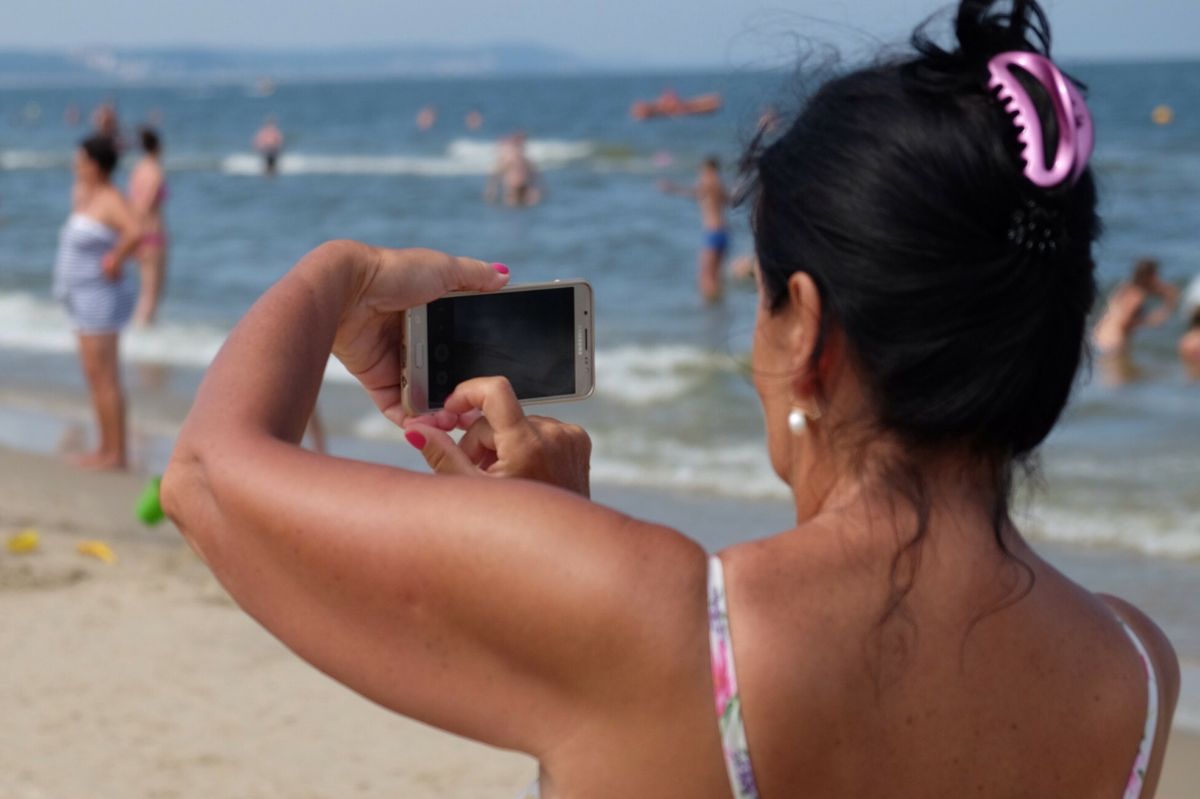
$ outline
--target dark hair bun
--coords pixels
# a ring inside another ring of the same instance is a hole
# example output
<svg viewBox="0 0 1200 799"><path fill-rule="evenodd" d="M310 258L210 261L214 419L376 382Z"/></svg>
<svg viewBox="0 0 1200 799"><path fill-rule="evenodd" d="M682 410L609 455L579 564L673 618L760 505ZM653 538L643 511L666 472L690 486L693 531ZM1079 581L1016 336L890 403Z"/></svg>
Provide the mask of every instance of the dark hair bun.
<svg viewBox="0 0 1200 799"><path fill-rule="evenodd" d="M1089 171L1074 185L1047 194L1024 179L1013 124L987 86L987 60L1004 50L1050 51L1050 32L1044 12L1034 0L1005 3L963 0L954 19L957 46L938 46L927 22L913 36L916 53L833 78L812 95L791 127L771 145L747 155L755 179L750 185L757 248L766 297L775 309L787 302L786 281L798 269L811 275L822 293L826 321L842 329L871 391L878 423L914 451L963 446L1006 462L1031 451L1048 435L1066 403L1084 351L1085 324L1095 295L1091 247L1100 230L1094 185ZM1053 225L1054 247L1027 247L1014 240L1014 226L1029 218L1032 203L1039 225Z"/></svg>
<svg viewBox="0 0 1200 799"><path fill-rule="evenodd" d="M95 163L105 177L111 176L116 167L119 157L119 150L111 137L97 134L88 137L80 143L80 147L91 161Z"/></svg>
<svg viewBox="0 0 1200 799"><path fill-rule="evenodd" d="M941 73L950 80L972 79L986 71L987 62L997 54L1009 51L1028 51L1050 56L1051 35L1047 17L1036 0L1014 0L1010 3L1001 3L994 0L964 0L959 6L952 23L957 46L947 48L941 45L935 32L943 21L944 15L935 15L917 28L912 35L912 46L921 57L913 66L929 73Z"/></svg>
<svg viewBox="0 0 1200 799"><path fill-rule="evenodd" d="M160 138L157 132L154 128L147 125L139 128L139 136L142 148L145 152L153 154L158 153L160 149Z"/></svg>

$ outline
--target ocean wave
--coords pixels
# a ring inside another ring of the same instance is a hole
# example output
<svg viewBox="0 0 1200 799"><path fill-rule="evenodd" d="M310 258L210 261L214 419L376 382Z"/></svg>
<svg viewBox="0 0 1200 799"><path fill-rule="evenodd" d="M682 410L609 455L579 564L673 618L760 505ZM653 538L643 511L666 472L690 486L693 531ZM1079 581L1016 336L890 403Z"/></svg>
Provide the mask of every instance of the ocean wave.
<svg viewBox="0 0 1200 799"><path fill-rule="evenodd" d="M281 174L348 175L409 175L434 177L459 176L482 176L490 173L497 159L497 143L489 140L459 138L450 142L442 153L437 155L286 152L280 157L278 167ZM224 155L211 155L199 153L173 153L167 156L166 169L177 172L217 172L239 176L256 176L262 173L262 158L254 153L243 152ZM593 142L585 140L533 139L527 143L527 155L541 169L548 170L591 159L613 159L614 151L601 148ZM69 149L57 150L0 150L0 170L58 170L70 168L73 156Z"/></svg>
<svg viewBox="0 0 1200 799"><path fill-rule="evenodd" d="M1027 515L1023 528L1032 538L1078 546L1091 546L1123 549L1151 556L1179 560L1200 560L1200 511L1184 507L1162 508L1154 512L1100 510L1092 511L1055 507L1042 503L1035 506Z"/></svg>
<svg viewBox="0 0 1200 799"><path fill-rule="evenodd" d="M597 394L604 399L626 405L648 405L686 396L714 374L732 372L737 368L729 356L686 345L628 346L597 351ZM212 324L166 322L147 329L129 328L122 338L122 356L132 361L190 368L206 368L223 343L228 331ZM26 292L0 292L0 347L37 352L74 353L76 342L68 320L59 304ZM325 377L338 382L352 382L353 378L334 360Z"/></svg>
<svg viewBox="0 0 1200 799"><path fill-rule="evenodd" d="M497 158L497 144L491 141L467 139L456 139L449 144L442 155L354 155L346 154L284 153L279 160L278 170L283 174L404 175L437 177L454 176L482 176L491 173ZM542 169L553 169L592 157L596 147L589 141L547 140L534 139L527 144L527 152L531 160ZM243 153L228 156L221 160L220 171L234 175L259 175L262 170L262 158L254 154Z"/></svg>
<svg viewBox="0 0 1200 799"><path fill-rule="evenodd" d="M429 157L392 155L386 156L326 155L297 153L288 153L281 156L278 163L278 173L286 175L410 175L435 177L454 176L487 175L491 166L457 161L449 158L433 156ZM260 156L246 153L228 156L221 160L220 171L228 175L255 176L263 174L263 162Z"/></svg>
<svg viewBox="0 0 1200 799"><path fill-rule="evenodd" d="M526 151L528 158L541 167L561 166L571 162L587 159L599 154L599 148L594 142L585 140L531 139L526 142ZM451 141L446 150L446 157L455 161L484 164L489 168L495 163L498 153L498 143L491 140L460 138Z"/></svg>
<svg viewBox="0 0 1200 799"><path fill-rule="evenodd" d="M196 323L166 323L143 329L130 327L121 337L121 358L128 361L200 369L207 368L223 344L228 332L216 326ZM77 346L76 337L62 308L57 304L23 292L0 293L0 347L28 352L75 353ZM325 378L337 382L353 382L352 378L340 363L331 359Z"/></svg>
<svg viewBox="0 0 1200 799"><path fill-rule="evenodd" d="M676 490L743 499L787 499L791 492L773 471L763 442L758 440L736 444L728 442L699 444L623 431L619 433L593 433L592 479L602 483Z"/></svg>
<svg viewBox="0 0 1200 799"><path fill-rule="evenodd" d="M791 492L773 471L762 443L758 441L736 444L695 444L664 437L629 431L600 432L590 430L593 446L590 478L598 483L695 492L740 499L786 499ZM358 419L352 428L354 435L372 440L401 441L404 433L381 414L372 412Z"/></svg>
<svg viewBox="0 0 1200 799"><path fill-rule="evenodd" d="M0 169L12 171L25 170L40 170L63 169L70 167L73 160L73 153L68 150L39 151L35 150L5 150L0 152Z"/></svg>
<svg viewBox="0 0 1200 799"><path fill-rule="evenodd" d="M686 345L628 346L600 350L596 354L596 393L601 397L629 405L646 405L659 403L686 395L715 373L731 373L736 371L736 364L729 356Z"/></svg>

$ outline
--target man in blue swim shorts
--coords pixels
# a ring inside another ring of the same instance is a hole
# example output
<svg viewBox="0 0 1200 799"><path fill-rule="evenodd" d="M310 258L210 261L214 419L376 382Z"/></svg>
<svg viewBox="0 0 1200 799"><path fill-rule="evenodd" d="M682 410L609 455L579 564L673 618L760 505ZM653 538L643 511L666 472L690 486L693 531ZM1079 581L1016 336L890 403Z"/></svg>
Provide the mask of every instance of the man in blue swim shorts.
<svg viewBox="0 0 1200 799"><path fill-rule="evenodd" d="M697 202L700 211L703 228L703 246L699 255L698 282L700 293L707 302L714 302L720 299L722 287L722 268L729 244L729 234L726 226L725 211L729 204L729 195L721 179L719 160L714 156L709 156L702 163L695 186L690 188L664 181L660 183L660 189L667 193L694 198Z"/></svg>

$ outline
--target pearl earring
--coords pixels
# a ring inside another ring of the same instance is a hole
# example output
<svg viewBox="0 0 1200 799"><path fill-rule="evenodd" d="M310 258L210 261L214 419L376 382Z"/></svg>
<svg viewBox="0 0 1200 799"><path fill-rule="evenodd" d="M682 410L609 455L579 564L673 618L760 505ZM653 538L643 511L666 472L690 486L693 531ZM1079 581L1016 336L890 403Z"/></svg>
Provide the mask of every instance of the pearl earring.
<svg viewBox="0 0 1200 799"><path fill-rule="evenodd" d="M798 436L802 434L806 427L807 423L807 418L803 411L797 407L793 407L788 415L788 426L792 434Z"/></svg>

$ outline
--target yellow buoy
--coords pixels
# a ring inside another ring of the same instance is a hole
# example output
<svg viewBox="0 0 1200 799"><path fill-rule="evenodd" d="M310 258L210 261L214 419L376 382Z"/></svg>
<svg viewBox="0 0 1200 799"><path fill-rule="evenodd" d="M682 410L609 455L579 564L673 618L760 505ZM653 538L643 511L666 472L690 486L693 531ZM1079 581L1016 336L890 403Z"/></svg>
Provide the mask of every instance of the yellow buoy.
<svg viewBox="0 0 1200 799"><path fill-rule="evenodd" d="M7 548L9 552L16 554L25 554L38 550L40 539L38 532L32 529L27 529L19 533L10 537L7 542Z"/></svg>
<svg viewBox="0 0 1200 799"><path fill-rule="evenodd" d="M1155 124L1162 126L1169 125L1174 121L1175 115L1171 106L1163 104L1154 108L1152 114L1152 119Z"/></svg>

